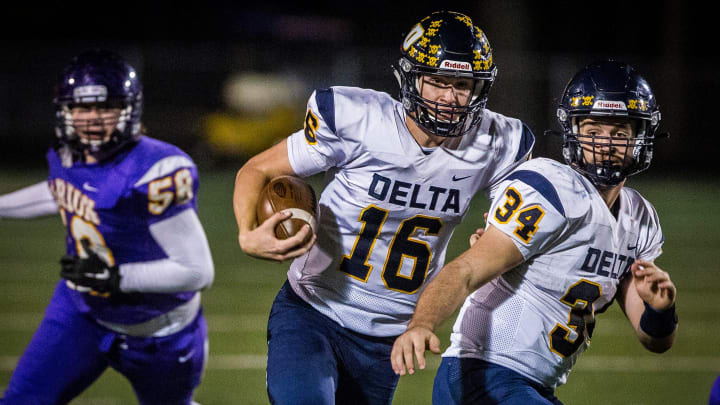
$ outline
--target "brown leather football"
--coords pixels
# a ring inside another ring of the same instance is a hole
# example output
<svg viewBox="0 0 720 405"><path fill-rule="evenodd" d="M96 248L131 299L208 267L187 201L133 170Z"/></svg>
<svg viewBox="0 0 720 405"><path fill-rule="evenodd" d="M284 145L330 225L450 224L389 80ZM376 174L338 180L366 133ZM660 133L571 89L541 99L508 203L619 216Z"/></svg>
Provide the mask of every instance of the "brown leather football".
<svg viewBox="0 0 720 405"><path fill-rule="evenodd" d="M257 215L258 223L261 224L274 213L285 210L289 210L294 214L291 218L280 223L275 230L276 236L280 239L286 239L294 235L307 223L311 226L311 236L317 230L317 202L315 193L312 187L301 178L294 176L280 176L271 180L262 191L257 204Z"/></svg>

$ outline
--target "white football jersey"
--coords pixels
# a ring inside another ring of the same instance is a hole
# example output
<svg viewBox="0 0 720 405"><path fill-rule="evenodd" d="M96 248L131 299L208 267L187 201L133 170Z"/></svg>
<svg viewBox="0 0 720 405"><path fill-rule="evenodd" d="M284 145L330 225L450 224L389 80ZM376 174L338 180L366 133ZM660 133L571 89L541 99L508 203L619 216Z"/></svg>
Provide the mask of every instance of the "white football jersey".
<svg viewBox="0 0 720 405"><path fill-rule="evenodd" d="M554 388L564 383L576 359L589 345L596 313L603 312L612 302L622 278L629 275L630 266L636 259L653 260L660 255L663 238L655 208L636 191L626 187L621 190L617 218L613 215L592 183L570 167L548 159L539 158L523 163L502 182L489 212L488 222L509 236L523 255L525 262L477 290L467 298L454 325L450 346L443 356L477 358L505 366L546 386Z"/></svg>
<svg viewBox="0 0 720 405"><path fill-rule="evenodd" d="M360 88L335 87L314 92L309 100L304 129L288 137L288 151L290 162L296 174L303 177L325 171L327 184L319 200L319 228L316 244L307 254L294 260L287 275L295 292L319 311L349 329L370 336L395 336L404 331L424 286L444 264L446 247L455 227L462 219L474 194L480 189L491 194L491 188L520 163L527 160L534 143L533 135L522 122L486 110L478 129L460 138L447 139L447 145L424 152L407 129L403 106L385 93Z"/></svg>

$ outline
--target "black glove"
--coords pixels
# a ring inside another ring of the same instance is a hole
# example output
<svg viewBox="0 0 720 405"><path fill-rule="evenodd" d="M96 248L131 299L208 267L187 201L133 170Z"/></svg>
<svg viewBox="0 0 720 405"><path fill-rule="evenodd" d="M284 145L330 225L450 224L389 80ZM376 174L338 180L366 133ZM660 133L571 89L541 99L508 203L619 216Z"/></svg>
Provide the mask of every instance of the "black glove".
<svg viewBox="0 0 720 405"><path fill-rule="evenodd" d="M88 256L87 258L82 258L75 256L64 255L60 260L61 268L60 276L68 281L68 286L79 291L84 292L103 297L109 297L111 294L119 292L120 276L117 266L110 266L95 253L91 247L88 239L82 239L81 243Z"/></svg>

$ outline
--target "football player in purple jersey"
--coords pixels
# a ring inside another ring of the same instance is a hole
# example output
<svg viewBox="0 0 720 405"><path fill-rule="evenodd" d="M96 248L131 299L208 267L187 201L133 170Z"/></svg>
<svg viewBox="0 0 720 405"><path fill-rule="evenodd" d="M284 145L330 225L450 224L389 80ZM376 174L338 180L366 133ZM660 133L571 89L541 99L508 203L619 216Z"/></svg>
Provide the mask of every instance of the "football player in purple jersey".
<svg viewBox="0 0 720 405"><path fill-rule="evenodd" d="M109 365L130 381L140 404L191 404L194 389L199 385L207 357L207 326L202 313L200 290L210 287L214 276L214 266L205 233L197 215L198 172L193 160L176 146L145 136L141 121L143 98L142 86L136 71L117 54L104 50L91 50L74 58L61 75L55 98L57 144L47 152L49 175L46 181L0 197L0 218L28 218L59 213L66 230L66 251L60 260L60 279L43 319L15 369L0 404L67 404L97 379Z"/></svg>

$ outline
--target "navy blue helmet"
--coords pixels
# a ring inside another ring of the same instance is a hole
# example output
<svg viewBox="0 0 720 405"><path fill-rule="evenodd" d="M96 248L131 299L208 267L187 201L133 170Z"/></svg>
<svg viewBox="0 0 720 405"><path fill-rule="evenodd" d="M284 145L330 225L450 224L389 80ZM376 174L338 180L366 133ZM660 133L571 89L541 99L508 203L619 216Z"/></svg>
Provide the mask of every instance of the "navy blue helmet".
<svg viewBox="0 0 720 405"><path fill-rule="evenodd" d="M405 35L401 48L401 56L398 66L394 70L400 86L400 98L410 117L422 128L435 135L451 137L464 135L480 122L490 89L496 75L497 68L493 61L492 51L488 40L482 30L474 25L470 17L456 12L441 11L435 12L421 20ZM421 75L439 75L443 76L471 78L474 84L468 105L462 106L443 104L423 98L420 91ZM442 109L448 119L441 119L438 112Z"/></svg>
<svg viewBox="0 0 720 405"><path fill-rule="evenodd" d="M141 135L142 128L141 121L143 99L141 83L135 70L117 54L106 50L92 50L75 57L64 70L55 91L54 103L56 108L56 134L60 144L70 150L76 158L82 158L85 151L100 160L110 156L128 143L136 141ZM101 108L119 108L121 112L109 139L99 140L89 140L79 136L78 131L83 125L91 125L91 123L74 120L71 112L73 107L94 106Z"/></svg>
<svg viewBox="0 0 720 405"><path fill-rule="evenodd" d="M628 64L611 60L593 63L583 68L571 79L565 88L557 112L557 117L563 131L563 156L566 162L584 175L598 187L612 187L622 182L627 177L649 168L653 153L653 144L661 116L655 97L647 81L642 77ZM630 120L635 135L620 145L619 140L579 134L579 124L582 119L591 117L617 117ZM601 158L595 158L603 155L600 150L608 147L608 142L625 148L625 157L622 163L613 162L607 154ZM583 147L594 150L593 161L587 161L583 154Z"/></svg>

